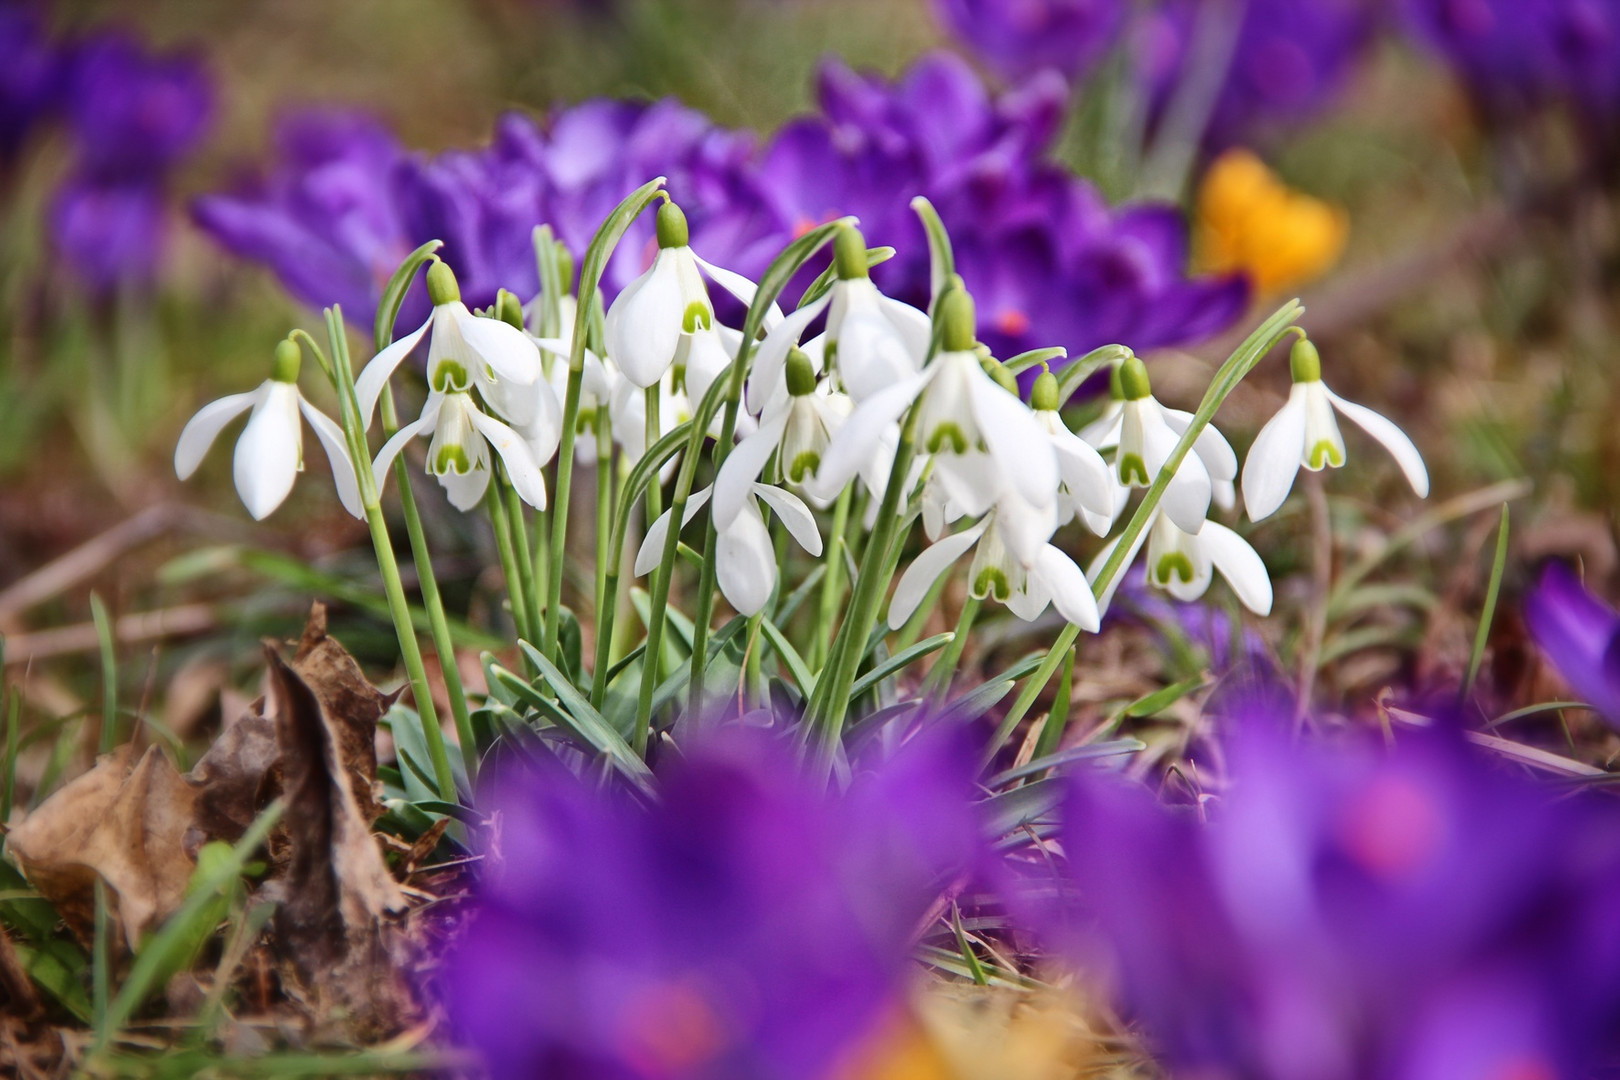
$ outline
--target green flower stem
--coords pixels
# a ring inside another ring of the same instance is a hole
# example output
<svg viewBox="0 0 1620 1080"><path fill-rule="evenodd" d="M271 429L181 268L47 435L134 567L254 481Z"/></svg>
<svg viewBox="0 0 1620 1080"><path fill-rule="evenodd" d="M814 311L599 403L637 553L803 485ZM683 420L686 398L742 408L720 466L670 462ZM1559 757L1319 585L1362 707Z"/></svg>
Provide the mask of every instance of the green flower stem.
<svg viewBox="0 0 1620 1080"><path fill-rule="evenodd" d="M960 611L953 637L929 672L923 684L923 698L943 701L948 693L971 630L982 604L982 599L970 595Z"/></svg>
<svg viewBox="0 0 1620 1080"><path fill-rule="evenodd" d="M645 435L644 445L650 447L656 442L660 434L661 419L660 414L660 387L656 383L644 390ZM649 529L661 514L662 490L660 480L655 476L648 486L646 494L646 508L645 519L646 525Z"/></svg>
<svg viewBox="0 0 1620 1080"><path fill-rule="evenodd" d="M595 604L595 618L597 626L601 627L605 608L614 602L614 597L608 595L605 588L610 569L609 561L612 557L609 542L612 528L613 498L612 447L611 424L606 407L599 403L594 420L597 462L596 546L594 571L596 583Z"/></svg>
<svg viewBox="0 0 1620 1080"><path fill-rule="evenodd" d="M564 398L561 431L568 433L577 431L586 347L591 334L599 324L598 313L601 303L598 287L607 259L627 228L659 194L665 178L657 177L627 197L602 224L586 251L578 284L578 310L570 351L568 376ZM556 492L552 507L552 527L543 638L538 647L555 663L561 663L560 636L561 592L573 474L575 439L564 437L559 445Z"/></svg>
<svg viewBox="0 0 1620 1080"><path fill-rule="evenodd" d="M358 404L340 307L327 308L325 314L333 361L328 367L335 373L344 426L362 503L408 679L427 740L430 760L441 799L452 804L458 801L453 774L400 575L380 502L380 495L373 471L369 466L370 456Z"/></svg>
<svg viewBox="0 0 1620 1080"><path fill-rule="evenodd" d="M395 458L394 467L400 502L430 629L450 704L470 784L476 781L478 755L467 702L452 638L412 486L409 466L403 453ZM393 436L399 426L392 389L385 386L379 402L384 439Z"/></svg>
<svg viewBox="0 0 1620 1080"><path fill-rule="evenodd" d="M838 601L843 589L842 580L847 543L845 538L855 486L852 482L844 488L835 505L834 517L826 547L826 567L814 627L811 652L808 662L812 670L819 671L826 662L833 633L832 625L836 615Z"/></svg>
<svg viewBox="0 0 1620 1080"><path fill-rule="evenodd" d="M508 482L501 485L512 530L513 558L519 575L525 608L525 614L530 644L537 644L534 636L543 624L541 614L541 596L536 590L536 575L526 520L526 507L513 486Z"/></svg>
<svg viewBox="0 0 1620 1080"><path fill-rule="evenodd" d="M492 480L486 494L486 506L493 528L499 557L507 585L510 612L517 634L521 639L532 641L531 630L528 623L528 608L521 574L515 554L511 523L501 489L505 486L498 473Z"/></svg>
<svg viewBox="0 0 1620 1080"><path fill-rule="evenodd" d="M863 649L886 593L890 577L879 572L889 561L890 549L894 546L901 516L899 510L901 495L909 478L921 409L914 405L908 412L872 534L866 542L847 616L834 639L829 665L832 670L821 677L805 722L810 738L815 741L814 757L816 774L823 779L829 772L841 734L850 694Z"/></svg>
<svg viewBox="0 0 1620 1080"><path fill-rule="evenodd" d="M547 578L550 569L549 546L551 528L550 511L536 511L536 522L530 562L532 586L529 593L531 629L538 633L543 627L543 603L549 589Z"/></svg>
<svg viewBox="0 0 1620 1080"><path fill-rule="evenodd" d="M1095 596L1102 597L1152 518L1172 478L1224 400L1256 364L1279 341L1290 332L1290 326L1302 316L1304 308L1296 299L1279 309L1238 347L1216 374L1198 410L1161 468L1091 585ZM984 753L984 765L989 765L1042 692L1077 639L1080 629L1072 623L1064 627L1034 674L1028 680L996 730Z"/></svg>

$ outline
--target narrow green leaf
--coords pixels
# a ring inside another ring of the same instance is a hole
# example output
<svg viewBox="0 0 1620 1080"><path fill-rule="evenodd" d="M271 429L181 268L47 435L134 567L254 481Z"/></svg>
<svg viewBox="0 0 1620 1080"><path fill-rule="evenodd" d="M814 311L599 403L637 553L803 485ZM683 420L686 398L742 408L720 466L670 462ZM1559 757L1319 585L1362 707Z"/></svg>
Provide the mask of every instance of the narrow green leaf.
<svg viewBox="0 0 1620 1080"><path fill-rule="evenodd" d="M927 237L930 255L931 298L937 299L955 271L954 256L949 234L932 203L924 196L919 195L912 199L910 205L921 221Z"/></svg>
<svg viewBox="0 0 1620 1080"><path fill-rule="evenodd" d="M1500 520L1493 562L1485 599L1471 653L1465 680L1459 694L1459 702L1466 700L1473 690L1486 646L1498 599L1508 551L1509 525L1509 506L1505 501L1501 507Z"/></svg>
<svg viewBox="0 0 1620 1080"><path fill-rule="evenodd" d="M992 777L988 782L988 787L999 788L1017 780L1074 762L1135 753L1145 749L1147 744L1134 738L1125 738L1094 743L1073 747L1051 754L1035 758L1024 765L1009 769Z"/></svg>
<svg viewBox="0 0 1620 1080"><path fill-rule="evenodd" d="M1131 350L1122 345L1112 344L1102 346L1063 366L1057 373L1059 384L1059 402L1066 404L1084 381L1103 368L1119 362L1132 355Z"/></svg>
<svg viewBox="0 0 1620 1080"><path fill-rule="evenodd" d="M1016 355L1010 359L1003 362L1006 369L1014 375L1044 363L1049 364L1053 361L1067 357L1067 349L1062 347L1046 347L1027 351Z"/></svg>
<svg viewBox="0 0 1620 1080"><path fill-rule="evenodd" d="M784 663L803 694L807 696L814 690L816 677L810 672L807 665L797 651L770 619L761 617L760 627L779 657Z"/></svg>
<svg viewBox="0 0 1620 1080"><path fill-rule="evenodd" d="M953 632L944 632L919 642L881 662L852 684L850 694L851 701L858 700L881 682L908 666L948 644L955 637Z"/></svg>
<svg viewBox="0 0 1620 1080"><path fill-rule="evenodd" d="M590 703L588 699L566 680L544 655L530 643L519 641L519 647L551 686L565 710L570 714L582 730L588 730L592 743L610 756L626 775L643 784L651 774L644 763L623 739Z"/></svg>
<svg viewBox="0 0 1620 1080"><path fill-rule="evenodd" d="M1196 691L1209 684L1201 675L1192 677L1169 686L1142 696L1126 706L1121 712L1124 717L1138 719L1151 717L1159 713L1188 694Z"/></svg>
<svg viewBox="0 0 1620 1080"><path fill-rule="evenodd" d="M391 276L380 298L374 323L374 351L379 352L393 341L393 331L400 308L418 270L431 259L443 243L439 240L431 240L411 252Z"/></svg>

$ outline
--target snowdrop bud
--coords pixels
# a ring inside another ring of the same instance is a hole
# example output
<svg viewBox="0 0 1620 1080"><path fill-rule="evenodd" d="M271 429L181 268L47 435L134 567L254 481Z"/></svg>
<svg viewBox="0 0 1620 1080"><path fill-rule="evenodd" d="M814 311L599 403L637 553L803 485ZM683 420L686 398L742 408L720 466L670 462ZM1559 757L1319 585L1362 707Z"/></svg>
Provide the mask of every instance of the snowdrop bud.
<svg viewBox="0 0 1620 1080"><path fill-rule="evenodd" d="M1015 396L1020 396L1016 378L1006 368L1003 364L993 358L987 358L981 360L981 366L990 377L1002 388Z"/></svg>
<svg viewBox="0 0 1620 1080"><path fill-rule="evenodd" d="M459 301L461 297L458 283L454 273L448 265L440 260L435 260L429 267L426 276L426 281L430 302L435 307Z"/></svg>
<svg viewBox="0 0 1620 1080"><path fill-rule="evenodd" d="M658 245L661 249L682 248L689 246L689 229L685 213L672 201L666 201L659 209L656 216L656 234Z"/></svg>
<svg viewBox="0 0 1620 1080"><path fill-rule="evenodd" d="M300 370L302 357L301 348L296 342L289 339L282 339L275 348L271 374L271 381L293 384L297 382Z"/></svg>
<svg viewBox="0 0 1620 1080"><path fill-rule="evenodd" d="M868 278L867 250L864 238L857 228L846 226L837 231L835 242L835 265L838 279L846 281Z"/></svg>
<svg viewBox="0 0 1620 1080"><path fill-rule="evenodd" d="M940 308L939 317L943 326L942 350L946 352L972 352L976 343L976 312L973 299L965 288L958 286L947 289L939 302Z"/></svg>
<svg viewBox="0 0 1620 1080"><path fill-rule="evenodd" d="M1152 396L1150 380L1144 363L1138 357L1130 356L1118 368L1121 393L1124 400L1131 401L1146 399Z"/></svg>
<svg viewBox="0 0 1620 1080"><path fill-rule="evenodd" d="M1302 337L1293 345L1290 355L1290 365L1292 378L1295 383L1307 383L1321 381L1321 368L1319 352L1311 341Z"/></svg>
<svg viewBox="0 0 1620 1080"><path fill-rule="evenodd" d="M1059 394L1059 386L1056 376L1046 369L1036 379L1032 389L1031 404L1033 410L1045 412L1055 411L1060 407Z"/></svg>
<svg viewBox="0 0 1620 1080"><path fill-rule="evenodd" d="M796 398L811 394L815 388L815 371L810 359L801 349L793 348L789 353L786 363L786 380L789 393Z"/></svg>
<svg viewBox="0 0 1620 1080"><path fill-rule="evenodd" d="M521 303L516 296L503 288L498 291L494 312L495 317L520 330L524 329L523 313Z"/></svg>

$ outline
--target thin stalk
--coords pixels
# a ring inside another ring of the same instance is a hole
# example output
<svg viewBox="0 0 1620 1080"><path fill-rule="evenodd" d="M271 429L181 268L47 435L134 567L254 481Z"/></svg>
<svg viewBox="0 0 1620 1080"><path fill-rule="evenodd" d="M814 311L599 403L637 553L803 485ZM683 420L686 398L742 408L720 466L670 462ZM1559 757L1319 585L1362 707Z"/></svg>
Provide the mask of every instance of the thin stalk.
<svg viewBox="0 0 1620 1080"><path fill-rule="evenodd" d="M380 497L359 412L354 381L340 309L335 306L325 311L333 362L329 366L334 373L341 404L342 419L377 562L413 696L422 723L440 797L447 802L457 802L455 782L407 600L380 503Z"/></svg>
<svg viewBox="0 0 1620 1080"><path fill-rule="evenodd" d="M431 634L450 704L470 784L476 780L478 754L465 693L454 646L414 493L405 454L396 456L394 467L399 490L399 498ZM399 428L392 389L386 386L380 398L380 416L384 438L391 437Z"/></svg>
<svg viewBox="0 0 1620 1080"><path fill-rule="evenodd" d="M974 622L982 604L982 599L970 595L961 609L953 637L930 670L923 686L923 698L943 700L949 690Z"/></svg>
<svg viewBox="0 0 1620 1080"><path fill-rule="evenodd" d="M117 744L118 683L114 634L111 621L104 603L96 592L92 592L90 599L93 621L98 641L102 674L102 708L101 729L99 735L99 753L108 754Z"/></svg>
<svg viewBox="0 0 1620 1080"><path fill-rule="evenodd" d="M820 670L826 661L833 633L832 625L836 615L837 603L841 594L846 542L845 535L848 525L854 488L854 483L845 486L835 505L833 521L826 548L826 565L812 639L811 655L808 660L812 670Z"/></svg>
<svg viewBox="0 0 1620 1080"><path fill-rule="evenodd" d="M551 524L549 510L536 511L536 523L530 561L532 587L529 594L531 605L531 629L537 632L544 627L543 604L550 587L547 578L550 564L549 547Z"/></svg>
<svg viewBox="0 0 1620 1080"><path fill-rule="evenodd" d="M599 633L602 626L603 610L614 600L604 591L609 572L610 549L609 544L612 526L613 499L612 450L611 424L605 406L599 405L595 419L597 475L596 544L594 574L596 583L594 619Z"/></svg>
<svg viewBox="0 0 1620 1080"><path fill-rule="evenodd" d="M498 554L506 581L510 611L516 632L521 639L533 641L528 621L528 607L524 591L524 584L515 553L511 525L505 501L500 490L503 485L498 475L492 478L486 496L486 506L493 528Z"/></svg>
<svg viewBox="0 0 1620 1080"><path fill-rule="evenodd" d="M1503 502L1491 572L1486 595L1469 662L1466 677L1459 694L1459 704L1465 702L1472 692L1478 675L1497 604L1508 551L1509 525L1509 505Z"/></svg>
<svg viewBox="0 0 1620 1080"><path fill-rule="evenodd" d="M1038 759L1054 754L1061 745L1071 712L1073 674L1078 652L1076 648L1069 650L1064 661L1057 691L1057 699L1044 725L1032 757Z"/></svg>
<svg viewBox="0 0 1620 1080"><path fill-rule="evenodd" d="M644 445L650 447L655 443L660 435L661 420L660 415L660 386L656 383L644 390L645 432ZM646 521L649 529L661 514L662 491L660 481L656 477L649 483L646 494Z"/></svg>
<svg viewBox="0 0 1620 1080"><path fill-rule="evenodd" d="M1286 304L1254 331L1218 370L1197 411L1163 465L1091 585L1095 597L1107 596L1109 585L1124 568L1124 563L1152 518L1172 478L1223 401L1258 362L1286 334L1305 311L1296 299ZM1074 645L1080 631L1073 623L1064 627L1034 674L1030 677L991 738L982 761L987 766L1010 737Z"/></svg>
<svg viewBox="0 0 1620 1080"><path fill-rule="evenodd" d="M521 582L528 630L528 634L534 635L542 625L540 594L536 590L537 585L533 557L527 529L525 506L515 489L509 482L501 486L512 531L513 555ZM525 639L538 646L533 636Z"/></svg>

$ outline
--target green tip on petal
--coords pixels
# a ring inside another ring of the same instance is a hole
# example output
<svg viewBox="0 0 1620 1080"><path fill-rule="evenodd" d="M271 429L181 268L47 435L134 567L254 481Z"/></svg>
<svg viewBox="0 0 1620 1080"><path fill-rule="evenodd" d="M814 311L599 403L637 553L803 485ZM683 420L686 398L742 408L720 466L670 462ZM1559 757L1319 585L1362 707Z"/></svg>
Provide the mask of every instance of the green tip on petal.
<svg viewBox="0 0 1620 1080"><path fill-rule="evenodd" d="M710 329L712 325L712 313L706 304L700 301L692 301L687 307L683 315L682 326L684 332L688 334L695 333L699 329Z"/></svg>
<svg viewBox="0 0 1620 1080"><path fill-rule="evenodd" d="M498 291L494 312L495 317L519 330L524 330L524 317L521 303L515 295L504 289Z"/></svg>
<svg viewBox="0 0 1620 1080"><path fill-rule="evenodd" d="M1060 407L1058 379L1047 369L1037 376L1032 390L1031 403L1032 408L1037 411L1055 411Z"/></svg>
<svg viewBox="0 0 1620 1080"><path fill-rule="evenodd" d="M1321 381L1321 368L1319 352L1314 344L1308 338L1299 338L1292 347L1290 354L1290 363L1292 378L1295 383L1305 383Z"/></svg>
<svg viewBox="0 0 1620 1080"><path fill-rule="evenodd" d="M271 380L284 383L297 383L302 359L302 350L298 343L290 339L282 339L275 347L272 365Z"/></svg>
<svg viewBox="0 0 1620 1080"><path fill-rule="evenodd" d="M858 229L851 226L843 226L838 229L835 237L834 259L837 276L840 280L857 280L869 277L866 242Z"/></svg>
<svg viewBox="0 0 1620 1080"><path fill-rule="evenodd" d="M666 201L660 206L656 216L656 233L658 245L661 249L681 248L689 246L689 228L686 216L679 206L672 201Z"/></svg>
<svg viewBox="0 0 1620 1080"><path fill-rule="evenodd" d="M804 396L813 392L815 387L815 372L810 359L800 348L790 348L786 363L786 379L789 393L796 397Z"/></svg>
<svg viewBox="0 0 1620 1080"><path fill-rule="evenodd" d="M1150 380L1144 363L1138 357L1130 356L1119 366L1119 380L1123 399L1130 401L1146 399L1152 395Z"/></svg>
<svg viewBox="0 0 1620 1080"><path fill-rule="evenodd" d="M948 352L964 352L973 350L976 343L976 311L972 296L958 283L945 291L941 299L937 315L943 328L942 348Z"/></svg>
<svg viewBox="0 0 1620 1080"><path fill-rule="evenodd" d="M1155 582L1162 587L1168 587L1175 578L1184 583L1191 583L1196 575L1192 563L1185 553L1173 552L1160 558L1154 569Z"/></svg>
<svg viewBox="0 0 1620 1080"><path fill-rule="evenodd" d="M1011 596L1011 584L1005 572L999 568L994 566L982 569L972 584L971 595L977 599L992 598L1004 604Z"/></svg>
<svg viewBox="0 0 1620 1080"><path fill-rule="evenodd" d="M464 365L446 356L440 359L430 374L430 379L433 389L442 393L461 392L468 390L471 383Z"/></svg>
<svg viewBox="0 0 1620 1080"><path fill-rule="evenodd" d="M461 297L458 283L454 273L448 265L440 260L434 260L427 269L426 280L430 303L435 307L459 301Z"/></svg>

